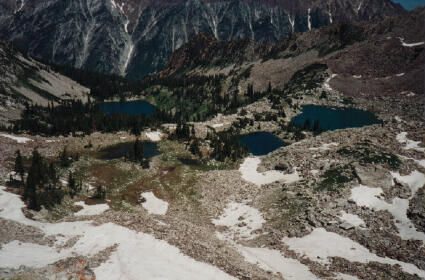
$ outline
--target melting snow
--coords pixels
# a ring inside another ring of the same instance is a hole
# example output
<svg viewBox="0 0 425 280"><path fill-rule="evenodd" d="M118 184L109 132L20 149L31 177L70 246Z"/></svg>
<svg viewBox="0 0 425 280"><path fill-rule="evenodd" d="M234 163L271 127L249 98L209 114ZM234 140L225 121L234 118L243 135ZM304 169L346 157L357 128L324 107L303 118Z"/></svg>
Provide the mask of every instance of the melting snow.
<svg viewBox="0 0 425 280"><path fill-rule="evenodd" d="M403 148L406 150L413 149L420 152L425 152L425 148L421 147L418 146L419 143L421 143L421 141L417 141L409 140L407 137L407 132L401 132L396 136L396 140L401 143L405 143L407 145Z"/></svg>
<svg viewBox="0 0 425 280"><path fill-rule="evenodd" d="M235 279L215 267L208 264L202 263L182 254L179 249L161 240L156 239L150 235L133 231L121 226L110 223L94 226L89 221L53 223L42 223L27 219L23 214L21 210L25 205L17 195L6 192L4 187L0 187L0 217L36 227L40 229L47 235L62 235L66 238L82 236L72 247L61 250L58 248L14 241L2 245L0 252L0 261L2 267L17 268L21 266L42 267L59 260L77 255L92 256L109 247L119 244L107 262L94 269L96 278L108 280L119 279L127 280L138 279L142 274L144 279L191 279L195 274L198 279Z"/></svg>
<svg viewBox="0 0 425 280"><path fill-rule="evenodd" d="M388 258L383 258L371 253L368 249L346 237L341 236L335 233L326 231L324 228L316 228L309 234L300 238L289 238L285 237L282 241L289 246L289 249L293 250L300 254L306 255L310 259L325 264L329 263L328 257L340 257L348 260L351 262L355 262L366 263L374 261L392 265L399 264L404 272L413 274L417 274L421 277L425 277L425 271L421 270L412 264L403 262Z"/></svg>
<svg viewBox="0 0 425 280"><path fill-rule="evenodd" d="M405 75L405 73L400 73L395 75L398 77L400 77Z"/></svg>
<svg viewBox="0 0 425 280"><path fill-rule="evenodd" d="M145 198L147 202L142 203L142 206L151 214L161 215L165 215L168 209L168 202L165 201L158 198L150 191L151 192L146 192L141 194L141 197Z"/></svg>
<svg viewBox="0 0 425 280"><path fill-rule="evenodd" d="M82 206L84 208L79 211L73 214L76 216L91 215L98 215L109 209L109 206L106 204L86 205L84 201L78 201L80 202L75 202L74 205Z"/></svg>
<svg viewBox="0 0 425 280"><path fill-rule="evenodd" d="M244 160L239 169L242 174L242 178L247 181L251 182L259 186L277 181L283 180L287 183L297 182L300 178L295 168L295 173L289 174L284 174L281 172L273 170L260 173L257 170L258 166L261 162L261 159L257 157L249 157Z"/></svg>
<svg viewBox="0 0 425 280"><path fill-rule="evenodd" d="M339 145L340 144L336 142L332 142L330 143L326 143L319 147L312 147L308 149L310 150L314 150L312 151L319 150L329 150L333 145L334 147Z"/></svg>
<svg viewBox="0 0 425 280"><path fill-rule="evenodd" d="M157 132L146 132L146 135L151 141L156 142L160 141L161 140L161 136L162 136L161 132L155 131Z"/></svg>
<svg viewBox="0 0 425 280"><path fill-rule="evenodd" d="M224 123L216 123L218 124L213 124L212 127L215 128L223 127L224 125Z"/></svg>
<svg viewBox="0 0 425 280"><path fill-rule="evenodd" d="M340 280L360 280L356 277L351 275L340 273L338 273L335 279Z"/></svg>
<svg viewBox="0 0 425 280"><path fill-rule="evenodd" d="M0 134L0 136L4 137L9 138L16 141L18 143L25 143L29 141L33 141L32 139L25 137L21 137L15 136L8 134Z"/></svg>
<svg viewBox="0 0 425 280"><path fill-rule="evenodd" d="M251 263L256 264L261 268L267 271L268 270L272 271L275 273L281 273L284 279L292 279L296 280L301 279L307 279L311 280L318 279L315 275L311 273L308 267L295 259L287 258L282 255L280 251L263 248L254 248L237 245L237 250L244 256L247 261Z"/></svg>
<svg viewBox="0 0 425 280"><path fill-rule="evenodd" d="M357 215L346 213L345 211L341 211L341 215L340 218L341 220L350 224L357 227L360 226L364 226L365 224L365 222Z"/></svg>
<svg viewBox="0 0 425 280"><path fill-rule="evenodd" d="M401 238L406 240L411 239L421 240L425 242L425 233L417 231L414 225L407 216L407 212L409 205L409 200L397 197L393 199L392 203L388 203L385 201L378 198L383 192L381 188L370 188L364 185L360 185L351 189L351 198L355 201L358 206L364 206L378 211L385 210L389 211L393 216L396 221L395 224L397 227ZM413 171L410 175L405 176L401 176L397 173L392 173L392 176L402 182L408 184L412 192L412 196L425 182L425 175L417 171Z"/></svg>
<svg viewBox="0 0 425 280"><path fill-rule="evenodd" d="M223 214L217 219L213 219L212 223L218 226L224 226L228 227L234 238L236 236L247 239L251 239L256 236L251 233L258 229L260 229L265 221L263 218L261 213L256 209L252 207L245 204L234 202L230 202L225 209Z"/></svg>
<svg viewBox="0 0 425 280"><path fill-rule="evenodd" d="M331 79L332 79L338 75L336 74L332 74L331 76L326 79L323 85L324 88L330 91L334 90L331 88L329 83Z"/></svg>
<svg viewBox="0 0 425 280"><path fill-rule="evenodd" d="M404 39L405 38L399 37L400 43L401 41L402 46L407 47L413 47L421 45L423 45L425 42L421 41L423 42L407 43L406 42L405 44Z"/></svg>
<svg viewBox="0 0 425 280"><path fill-rule="evenodd" d="M353 75L353 78L360 79L362 76L363 75Z"/></svg>

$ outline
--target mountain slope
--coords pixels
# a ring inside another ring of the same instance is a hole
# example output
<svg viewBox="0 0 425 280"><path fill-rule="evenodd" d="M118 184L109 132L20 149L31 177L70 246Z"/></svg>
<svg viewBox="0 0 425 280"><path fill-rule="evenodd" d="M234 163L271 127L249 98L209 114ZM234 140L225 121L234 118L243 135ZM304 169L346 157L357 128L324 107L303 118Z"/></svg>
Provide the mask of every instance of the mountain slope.
<svg viewBox="0 0 425 280"><path fill-rule="evenodd" d="M28 102L46 106L50 103L56 104L62 100L69 99L81 99L86 100L90 90L67 77L57 73L48 66L22 54L9 42L0 39L0 94L1 98L0 105L0 120L18 118L24 103Z"/></svg>
<svg viewBox="0 0 425 280"><path fill-rule="evenodd" d="M158 74L162 77L184 74L208 75L221 74L227 75L229 82L235 76L247 71L250 73L246 79L241 79L237 87L240 93L245 92L248 84L253 84L255 90L265 90L270 81L273 87L283 88L295 72L313 63L319 62L327 65L330 72L339 75L331 81L336 88L349 95L394 94L407 93L424 94L424 83L418 83L424 75L423 65L425 61L423 40L424 36L424 28L422 22L425 15L424 8L419 8L407 14L365 24L356 24L336 23L307 32L294 34L274 44L260 44L247 40L220 42L210 35L201 34L174 52L163 71Z"/></svg>
<svg viewBox="0 0 425 280"><path fill-rule="evenodd" d="M405 12L400 6L388 0L341 0L325 1L321 0L311 1L254 1L242 0L238 1L166 0L156 1L146 0L142 1L126 0L90 0L68 1L53 0L39 1L9 0L0 4L0 32L20 45L29 55L59 64L65 64L75 67L109 73L116 73L133 77L140 77L161 69L171 53L200 32L212 34L219 40L230 40L244 38L249 38L259 42L275 42L283 37L295 32L301 32L328 24L334 21L356 22L364 20L381 18Z"/></svg>

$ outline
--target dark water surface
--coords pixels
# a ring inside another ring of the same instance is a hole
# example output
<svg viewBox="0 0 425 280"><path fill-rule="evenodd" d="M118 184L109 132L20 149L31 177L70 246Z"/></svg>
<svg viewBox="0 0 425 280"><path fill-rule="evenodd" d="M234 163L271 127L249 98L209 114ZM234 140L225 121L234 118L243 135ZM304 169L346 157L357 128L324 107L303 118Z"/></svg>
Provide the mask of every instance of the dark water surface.
<svg viewBox="0 0 425 280"><path fill-rule="evenodd" d="M249 152L256 156L266 155L267 154L283 146L286 146L287 144L283 142L278 138L272 134L268 132L257 132L251 133L245 135L241 135L240 140L241 145L247 145Z"/></svg>
<svg viewBox="0 0 425 280"><path fill-rule="evenodd" d="M106 112L110 114L119 113L123 113L131 115L143 115L141 114L149 115L153 115L155 112L155 106L145 101L139 101L141 100L137 101L114 102L105 102L100 105L101 109L105 110Z"/></svg>
<svg viewBox="0 0 425 280"><path fill-rule="evenodd" d="M120 143L116 145L110 146L100 151L98 157L99 159L108 160L121 158L125 156L127 155L125 154L133 154L134 150L134 142L126 142L124 143ZM143 142L144 159L145 158L150 158L152 157L160 154L158 150L157 144L152 142Z"/></svg>
<svg viewBox="0 0 425 280"><path fill-rule="evenodd" d="M295 125L299 126L303 126L309 118L310 122L310 129L313 128L314 121L318 120L320 128L325 131L328 130L344 129L347 128L360 127L368 125L377 124L382 123L375 115L368 111L365 111L352 108L338 108L323 106L307 105L303 106L302 113L293 118L292 121Z"/></svg>

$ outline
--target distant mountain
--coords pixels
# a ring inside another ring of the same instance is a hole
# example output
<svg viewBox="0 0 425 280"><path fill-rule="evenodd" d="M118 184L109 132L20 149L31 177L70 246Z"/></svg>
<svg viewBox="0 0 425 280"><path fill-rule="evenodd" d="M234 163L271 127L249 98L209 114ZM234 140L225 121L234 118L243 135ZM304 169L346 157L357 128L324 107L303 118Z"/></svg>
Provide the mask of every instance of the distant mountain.
<svg viewBox="0 0 425 280"><path fill-rule="evenodd" d="M7 0L0 3L0 32L8 39L13 41L30 55L59 64L64 64L79 68L99 71L105 73L116 73L135 78L141 77L159 70L164 66L171 53L200 32L211 34L217 39L222 41L246 38L259 42L276 42L287 35L297 32L302 32L338 21L350 23L383 18L404 13L404 8L388 0L269 0L265 1L245 0L154 0L82 0L74 1L52 0Z"/></svg>
<svg viewBox="0 0 425 280"><path fill-rule="evenodd" d="M248 39L224 42L218 40L211 35L201 33L173 53L164 69L157 75L161 77L175 76L202 75L208 76L222 74L227 77L227 85L238 76L237 89L241 95L245 93L248 84L253 84L255 90L265 90L270 82L273 87L283 88L295 72L313 63L326 64L330 72L338 75L331 82L334 88L347 95L409 95L415 98L421 98L425 92L423 79L424 75L425 53L424 47L425 29L423 22L425 15L425 9L421 7L403 15L359 24L335 23L307 32L294 34L285 38L274 44L261 44Z"/></svg>

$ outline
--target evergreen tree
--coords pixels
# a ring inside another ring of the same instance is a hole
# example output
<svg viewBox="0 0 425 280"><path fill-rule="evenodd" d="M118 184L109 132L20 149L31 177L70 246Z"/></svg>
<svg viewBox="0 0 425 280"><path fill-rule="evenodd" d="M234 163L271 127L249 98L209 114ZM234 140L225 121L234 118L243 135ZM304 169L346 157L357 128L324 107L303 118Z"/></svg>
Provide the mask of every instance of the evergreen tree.
<svg viewBox="0 0 425 280"><path fill-rule="evenodd" d="M70 194L72 198L77 194L77 185L74 178L73 177L72 172L70 172L68 178L68 186Z"/></svg>
<svg viewBox="0 0 425 280"><path fill-rule="evenodd" d="M17 173L15 174L19 174L21 178L21 181L23 184L24 180L24 174L25 172L23 164L22 157L20 151L21 150L17 150L15 154L16 154L14 170Z"/></svg>
<svg viewBox="0 0 425 280"><path fill-rule="evenodd" d="M66 168L70 166L71 162L70 162L68 153L66 148L65 146L63 150L60 154L60 165L62 168Z"/></svg>
<svg viewBox="0 0 425 280"><path fill-rule="evenodd" d="M144 156L143 143L138 140L140 139L137 138L134 144L134 160L141 163L143 162Z"/></svg>

